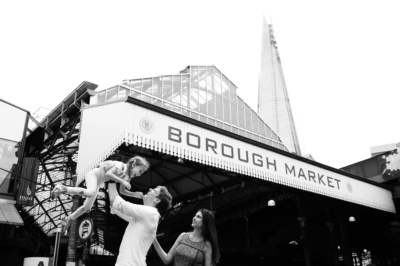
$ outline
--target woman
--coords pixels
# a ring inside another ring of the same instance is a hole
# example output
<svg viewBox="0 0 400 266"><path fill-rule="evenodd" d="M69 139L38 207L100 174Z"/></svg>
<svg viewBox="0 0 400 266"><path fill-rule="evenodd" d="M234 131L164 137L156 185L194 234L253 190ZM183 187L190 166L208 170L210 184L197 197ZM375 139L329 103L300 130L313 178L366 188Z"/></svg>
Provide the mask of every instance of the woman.
<svg viewBox="0 0 400 266"><path fill-rule="evenodd" d="M219 261L220 256L219 251L216 227L214 214L210 211L206 209L200 209L193 218L191 226L193 227L193 232L181 233L168 253L168 254L164 251L157 240L157 239L154 240L153 245L164 264L168 264L173 261L175 266L187 266L191 265L198 266L202 265L207 266L216 265Z"/></svg>
<svg viewBox="0 0 400 266"><path fill-rule="evenodd" d="M79 195L84 195L86 199L83 205L70 215L66 217L61 221L66 230L70 226L71 222L85 213L90 211L97 196L99 188L104 182L112 180L121 184L120 189L121 194L133 197L140 197L144 194L140 192L132 192L125 190L131 188L130 181L131 179L144 173L150 166L148 161L144 158L139 156L135 156L129 160L127 164L117 161L104 161L96 168L88 172L85 177L86 188L76 187L69 187L59 184L51 191L51 198L53 199L64 193Z"/></svg>

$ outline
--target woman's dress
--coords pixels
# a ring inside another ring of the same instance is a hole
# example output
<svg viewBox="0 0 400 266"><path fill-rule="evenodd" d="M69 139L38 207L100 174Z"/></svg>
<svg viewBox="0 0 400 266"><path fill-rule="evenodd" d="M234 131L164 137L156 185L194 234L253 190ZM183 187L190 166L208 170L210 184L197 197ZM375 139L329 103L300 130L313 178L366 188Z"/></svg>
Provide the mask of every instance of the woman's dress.
<svg viewBox="0 0 400 266"><path fill-rule="evenodd" d="M204 240L196 242L191 241L189 237L190 233L184 233L182 239L176 249L174 257L174 266L199 266L204 264L204 254L205 242Z"/></svg>

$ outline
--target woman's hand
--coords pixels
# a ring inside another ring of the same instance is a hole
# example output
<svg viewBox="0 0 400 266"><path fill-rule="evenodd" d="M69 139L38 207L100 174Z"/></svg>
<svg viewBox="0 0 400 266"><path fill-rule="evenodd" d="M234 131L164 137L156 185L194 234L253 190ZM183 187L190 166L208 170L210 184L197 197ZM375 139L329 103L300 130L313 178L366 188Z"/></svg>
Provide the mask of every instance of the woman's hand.
<svg viewBox="0 0 400 266"><path fill-rule="evenodd" d="M179 237L178 237L168 253L168 254L164 251L157 240L158 239L154 239L153 244L154 247L161 260L162 260L165 265L169 264L172 262L175 255L175 251L179 243L182 239L183 233L181 233Z"/></svg>

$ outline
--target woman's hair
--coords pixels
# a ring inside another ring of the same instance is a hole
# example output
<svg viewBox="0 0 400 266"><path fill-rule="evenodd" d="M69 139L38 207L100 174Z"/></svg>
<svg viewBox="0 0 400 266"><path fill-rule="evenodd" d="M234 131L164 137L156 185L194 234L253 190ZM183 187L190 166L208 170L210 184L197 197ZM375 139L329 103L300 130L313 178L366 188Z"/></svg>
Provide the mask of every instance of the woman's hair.
<svg viewBox="0 0 400 266"><path fill-rule="evenodd" d="M144 167L144 172L148 170L150 166L150 164L146 158L139 156L134 156L128 161L127 166L128 172L132 167L136 166L140 166L143 165Z"/></svg>
<svg viewBox="0 0 400 266"><path fill-rule="evenodd" d="M219 262L220 256L219 250L217 233L214 213L206 209L201 209L198 211L202 213L202 220L203 226L202 231L203 237L205 240L210 242L212 246L212 264L215 265Z"/></svg>
<svg viewBox="0 0 400 266"><path fill-rule="evenodd" d="M156 206L156 207L160 213L161 212L165 211L171 207L172 203L172 197L169 192L167 188L163 186L158 186L159 189L160 187L160 192L158 196L156 197L161 200L160 201Z"/></svg>

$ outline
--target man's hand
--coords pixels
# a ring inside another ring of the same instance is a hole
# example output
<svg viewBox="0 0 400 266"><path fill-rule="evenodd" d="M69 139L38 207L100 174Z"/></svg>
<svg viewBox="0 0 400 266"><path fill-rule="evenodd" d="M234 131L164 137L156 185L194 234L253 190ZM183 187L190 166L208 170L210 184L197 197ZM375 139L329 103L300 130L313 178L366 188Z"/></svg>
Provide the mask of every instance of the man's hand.
<svg viewBox="0 0 400 266"><path fill-rule="evenodd" d="M114 183L109 183L108 186L108 193L110 198L110 202L111 206L112 206L115 199L118 195L117 189L116 188L116 184Z"/></svg>

